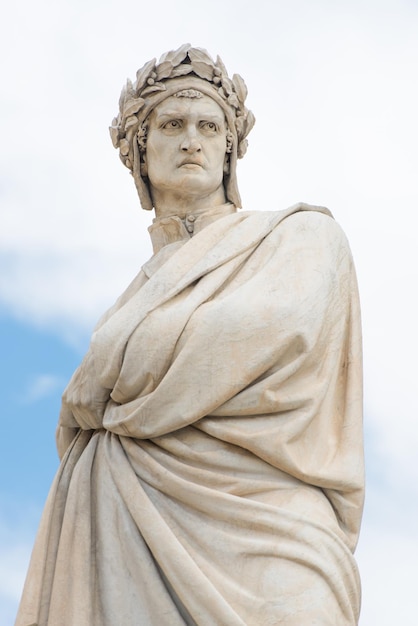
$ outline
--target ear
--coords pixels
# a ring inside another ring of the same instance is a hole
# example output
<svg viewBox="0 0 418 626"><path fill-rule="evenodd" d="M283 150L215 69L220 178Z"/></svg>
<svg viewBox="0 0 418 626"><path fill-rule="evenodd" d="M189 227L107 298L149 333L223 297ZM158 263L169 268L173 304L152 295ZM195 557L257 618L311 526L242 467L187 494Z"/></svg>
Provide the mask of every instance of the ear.
<svg viewBox="0 0 418 626"><path fill-rule="evenodd" d="M225 175L229 175L230 171L230 160L229 153L226 153L225 155L223 168L223 172Z"/></svg>
<svg viewBox="0 0 418 626"><path fill-rule="evenodd" d="M147 167L146 152L142 152L140 156L141 160L140 165L140 172L142 177L147 177L147 173L148 169Z"/></svg>

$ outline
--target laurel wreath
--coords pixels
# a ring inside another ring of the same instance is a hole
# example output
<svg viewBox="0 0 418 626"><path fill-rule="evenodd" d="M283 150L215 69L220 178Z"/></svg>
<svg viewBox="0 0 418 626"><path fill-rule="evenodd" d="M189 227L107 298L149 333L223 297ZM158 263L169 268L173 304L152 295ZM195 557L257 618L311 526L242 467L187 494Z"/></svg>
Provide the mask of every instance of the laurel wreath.
<svg viewBox="0 0 418 626"><path fill-rule="evenodd" d="M165 53L156 64L155 58L145 64L136 74L136 79L134 83L128 79L122 91L119 102L119 114L113 121L109 130L114 147L119 148L121 161L132 171L133 167L133 143L135 138L139 145L143 144L146 131L140 124L141 112L146 102L145 98L167 89L166 82L171 79L191 74L209 82L234 113L234 122L238 141L237 152L238 158L243 158L248 145L246 138L255 122L254 114L245 107L245 100L247 96L247 88L242 77L236 74L229 78L225 66L218 55L215 63L205 50L198 48L194 48L188 43L176 50Z"/></svg>

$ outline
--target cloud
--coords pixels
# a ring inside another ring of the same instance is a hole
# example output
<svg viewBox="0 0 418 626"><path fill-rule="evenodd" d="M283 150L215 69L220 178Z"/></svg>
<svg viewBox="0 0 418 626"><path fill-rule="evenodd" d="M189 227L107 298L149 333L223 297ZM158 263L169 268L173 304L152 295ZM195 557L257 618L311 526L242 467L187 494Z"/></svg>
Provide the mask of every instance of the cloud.
<svg viewBox="0 0 418 626"><path fill-rule="evenodd" d="M25 544L19 539L11 544L9 543L0 546L2 557L0 564L0 622L5 626L12 626L16 615L17 608L25 578L32 547L29 543Z"/></svg>
<svg viewBox="0 0 418 626"><path fill-rule="evenodd" d="M0 551L1 555L0 564L0 623L5 626L13 626L24 583L31 553L35 534L39 518L39 511L32 508L25 504L18 505L3 501L2 505L7 504L8 517L3 511L0 520Z"/></svg>
<svg viewBox="0 0 418 626"><path fill-rule="evenodd" d="M414 593L410 585L417 578L411 554L416 553L416 531L406 530L402 517L417 515L407 504L417 496L418 470L416 451L418 437L416 380L418 251L416 244L418 193L415 176L418 169L418 86L414 78L418 64L417 3L395 0L353 0L349 3L300 0L290 3L261 0L255 15L253 2L212 0L210 12L191 11L189 1L177 0L175 14L169 2L161 2L157 27L155 9L127 0L121 9L115 2L95 3L42 0L34 2L8 3L10 28L5 28L0 42L6 62L0 90L3 153L0 157L0 198L2 202L0 308L30 324L52 329L73 344L87 334L103 310L113 302L152 252L146 230L153 217L140 209L131 177L119 162L106 128L116 112L119 93L125 78L148 59L189 40L222 57L231 73L241 72L249 87L248 105L258 117L247 156L239 165L239 181L245 209L268 210L283 208L300 200L328 206L349 236L357 267L363 309L367 450L369 493L380 496L368 504L359 556L364 574L364 626L412 625ZM35 403L63 383L44 373L27 388L27 399ZM16 534L15 553L9 552L12 562L20 563L19 550L26 549ZM402 615L387 603L392 596Z"/></svg>
<svg viewBox="0 0 418 626"><path fill-rule="evenodd" d="M392 626L397 623L406 626L415 626L417 613L416 584L418 577L418 566L416 556L418 552L418 539L416 534L403 534L384 531L381 523L373 525L364 524L362 531L362 536L357 555L362 582L363 606L360 619L359 626Z"/></svg>
<svg viewBox="0 0 418 626"><path fill-rule="evenodd" d="M102 310L111 303L151 253L146 228L152 218L140 210L131 177L118 160L106 129L116 110L119 90L127 73L133 76L137 67L152 54L166 49L172 40L170 23L161 22L158 30L141 28L141 44L134 47L123 38L122 45L108 46L116 33L129 30L125 15L136 16L139 10L133 1L125 4L123 12L114 12L111 1L100 8L62 1L56 4L43 0L36 12L29 2L23 9L11 5L11 20L19 24L19 36L5 33L7 49L13 52L15 66L7 65L8 75L0 87L8 122L4 125L1 192L3 211L0 245L3 252L0 297L3 307L35 323L90 327ZM387 236L374 221L390 219L395 203L403 202L408 220L415 197L417 126L412 124L418 104L418 90L410 77L418 59L412 7L403 13L393 2L352 4L343 10L330 1L313 5L299 0L292 11L285 3L263 4L263 37L256 37L256 54L245 46L231 45L227 20L236 18L237 6L233 1L222 7L223 19L206 16L208 26L202 32L202 20L198 12L181 25L178 38L193 25L214 53L221 52L231 70L243 73L250 87L249 103L259 118L250 139L250 151L240 166L240 184L246 208L284 208L300 199L330 205L370 267L370 231ZM241 17L250 32L259 25L246 4L240 3ZM27 120L27 93L31 93L31 114ZM216 33L210 30L216 21Z"/></svg>
<svg viewBox="0 0 418 626"><path fill-rule="evenodd" d="M25 404L33 404L55 393L57 389L62 388L65 381L55 375L45 374L39 374L29 384L26 390L23 391L23 395L21 401Z"/></svg>
<svg viewBox="0 0 418 626"><path fill-rule="evenodd" d="M227 24L237 16L237 3L222 6L222 19L206 15L204 29L199 11L178 26L176 38L189 39L192 31L215 54L219 51L230 70L242 72L249 86L249 103L258 120L250 139L249 153L239 165L239 182L246 209L278 209L300 200L328 205L347 232L355 255L362 298L365 343L367 419L373 421L382 455L393 462L406 480L416 480L418 470L412 461L417 403L414 392L414 358L408 346L418 343L416 323L418 308L411 286L417 283L418 262L414 231L418 193L416 186L418 127L414 120L418 104L417 82L410 79L418 62L417 11L413 6L394 2L354 2L344 8L331 2L313 3L297 1L292 10L283 3L263 3L263 37L256 35L261 22L255 20L249 4L240 3L240 16L254 39L254 46L236 45ZM130 1L115 13L111 2L100 8L61 1L58 8L44 0L39 9L10 7L20 25L19 41L9 41L19 72L9 69L8 79L1 84L9 121L2 134L7 151L2 160L3 223L0 232L1 257L0 302L3 309L31 324L54 329L72 344L87 334L101 314L131 280L151 252L147 228L153 216L141 211L131 177L119 162L106 129L116 111L118 95L126 75L134 76L136 68L151 56L181 43L172 39L171 26L163 20L157 31L141 26L142 41L133 47L132 38L116 36L114 47L107 44L117 33L129 32L126 15L139 16L136 4ZM31 94L31 116L27 119L27 91ZM24 52L23 42L31 47L30 59Z"/></svg>

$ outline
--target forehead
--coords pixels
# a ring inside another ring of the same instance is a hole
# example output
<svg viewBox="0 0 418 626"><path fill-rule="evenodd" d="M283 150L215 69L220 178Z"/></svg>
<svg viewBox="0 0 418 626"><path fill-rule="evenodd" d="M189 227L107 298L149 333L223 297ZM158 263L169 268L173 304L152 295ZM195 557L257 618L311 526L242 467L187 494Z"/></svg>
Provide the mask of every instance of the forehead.
<svg viewBox="0 0 418 626"><path fill-rule="evenodd" d="M181 96L181 97L170 96L157 105L152 112L150 116L150 120L168 116L178 116L182 117L187 116L194 116L214 119L215 118L219 121L225 121L225 116L221 107L207 95L203 95L200 98L194 97L193 98Z"/></svg>

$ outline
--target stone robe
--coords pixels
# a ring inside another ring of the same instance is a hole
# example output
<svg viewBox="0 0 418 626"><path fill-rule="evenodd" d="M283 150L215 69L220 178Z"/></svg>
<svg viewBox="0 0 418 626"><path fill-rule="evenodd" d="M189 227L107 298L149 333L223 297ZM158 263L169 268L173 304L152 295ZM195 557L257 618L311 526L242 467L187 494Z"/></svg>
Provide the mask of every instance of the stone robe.
<svg viewBox="0 0 418 626"><path fill-rule="evenodd" d="M123 295L98 324L86 356L64 394L58 434L61 465L48 498L35 546L16 624L20 626L179 626L185 624L203 626L353 626L358 622L360 587L353 551L357 542L363 499L361 344L357 287L350 250L341 229L326 210L298 204L284 212L237 212L228 205L197 216L194 236L190 238L180 218L158 220L150 230L157 251Z"/></svg>

